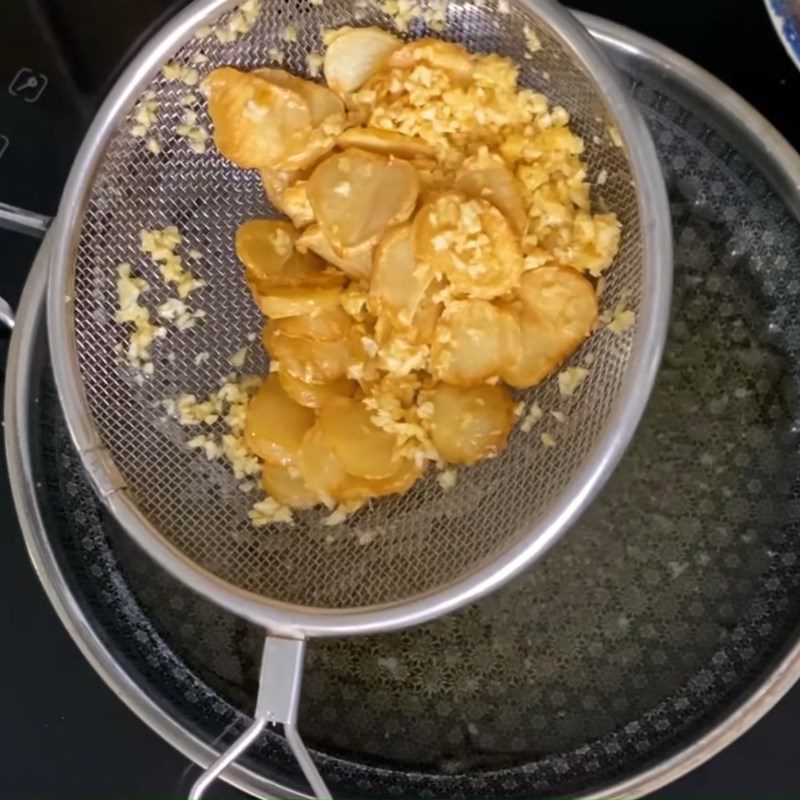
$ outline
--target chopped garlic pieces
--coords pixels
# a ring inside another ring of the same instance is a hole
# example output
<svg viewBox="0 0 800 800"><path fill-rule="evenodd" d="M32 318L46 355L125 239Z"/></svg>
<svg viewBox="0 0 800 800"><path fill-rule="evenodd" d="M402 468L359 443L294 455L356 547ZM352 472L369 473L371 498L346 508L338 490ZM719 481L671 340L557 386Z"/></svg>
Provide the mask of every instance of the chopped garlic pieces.
<svg viewBox="0 0 800 800"><path fill-rule="evenodd" d="M545 432L541 434L540 440L543 446L547 448L551 448L556 445L556 441L550 433Z"/></svg>
<svg viewBox="0 0 800 800"><path fill-rule="evenodd" d="M397 30L403 32L408 31L412 23L418 19L433 31L441 31L444 26L446 15L446 0L403 0L379 0L379 7L385 14L391 18Z"/></svg>
<svg viewBox="0 0 800 800"><path fill-rule="evenodd" d="M229 363L236 368L240 368L244 365L248 351L248 347L242 347L233 354L231 356L229 359Z"/></svg>
<svg viewBox="0 0 800 800"><path fill-rule="evenodd" d="M205 282L194 277L192 273L183 267L181 256L176 252L183 239L176 226L169 226L161 230L142 230L140 236L140 248L143 253L149 255L159 266L159 271L165 283L170 284L175 284L180 298L186 298L192 292L204 286Z"/></svg>
<svg viewBox="0 0 800 800"><path fill-rule="evenodd" d="M447 469L440 472L437 477L437 481L442 489L447 490L455 486L457 479L457 474L455 469Z"/></svg>
<svg viewBox="0 0 800 800"><path fill-rule="evenodd" d="M323 62L323 58L322 54L313 52L315 53L309 53L307 57L307 66L310 77L318 77L321 73Z"/></svg>
<svg viewBox="0 0 800 800"><path fill-rule="evenodd" d="M213 34L220 43L233 43L249 33L256 23L261 11L261 0L247 0L212 29Z"/></svg>
<svg viewBox="0 0 800 800"><path fill-rule="evenodd" d="M167 81L178 81L188 86L196 86L199 82L200 77L197 69L174 61L170 61L162 67L162 74Z"/></svg>
<svg viewBox="0 0 800 800"><path fill-rule="evenodd" d="M223 459L229 463L242 491L250 491L255 485L251 479L261 473L261 462L247 447L244 438L247 404L260 383L260 378L248 377L238 381L228 380L204 399L199 399L189 392L161 402L169 416L175 418L182 427L214 426L221 422L226 431L218 435L212 432L194 435L186 444L189 449L201 450L209 461ZM273 522L291 522L291 512L270 498L254 505L249 518L256 527Z"/></svg>
<svg viewBox="0 0 800 800"><path fill-rule="evenodd" d="M330 515L322 520L322 524L328 527L336 526L341 524L345 521L364 505L364 501L349 501L340 503Z"/></svg>
<svg viewBox="0 0 800 800"><path fill-rule="evenodd" d="M534 402L531 406L528 412L522 421L520 428L525 433L529 433L535 424L540 421L543 416L543 412L539 405Z"/></svg>
<svg viewBox="0 0 800 800"><path fill-rule="evenodd" d="M251 522L255 527L263 527L270 524L280 523L293 525L294 521L292 510L289 507L282 505L271 497L267 497L255 503L248 515Z"/></svg>
<svg viewBox="0 0 800 800"><path fill-rule="evenodd" d="M178 137L186 141L190 149L197 154L202 154L206 152L208 146L207 143L210 137L208 130L203 126L197 124L197 112L187 108L183 113L181 123L176 126L174 130Z"/></svg>
<svg viewBox="0 0 800 800"><path fill-rule="evenodd" d="M130 130L131 134L138 138L146 138L151 128L157 121L157 111L159 104L152 91L147 90L141 97L134 111L133 116L134 123Z"/></svg>
<svg viewBox="0 0 800 800"><path fill-rule="evenodd" d="M140 296L150 288L145 279L132 276L130 263L122 263L117 270L118 310L116 316L118 322L131 325L132 329L127 347L125 350L129 364L134 367L142 370L147 374L152 374L152 366L143 369L150 361L150 348L156 337L164 336L164 329L152 323L149 310L139 303Z"/></svg>
<svg viewBox="0 0 800 800"><path fill-rule="evenodd" d="M628 309L622 309L613 311L613 316L606 326L608 330L617 335L619 335L633 326L635 322L635 312Z"/></svg>
<svg viewBox="0 0 800 800"><path fill-rule="evenodd" d="M528 52L532 54L542 49L541 41L535 31L528 25L523 25L523 31L526 41L526 45Z"/></svg>
<svg viewBox="0 0 800 800"><path fill-rule="evenodd" d="M565 396L571 396L577 390L588 374L588 370L584 367L574 366L566 369L558 374L558 383L560 393Z"/></svg>

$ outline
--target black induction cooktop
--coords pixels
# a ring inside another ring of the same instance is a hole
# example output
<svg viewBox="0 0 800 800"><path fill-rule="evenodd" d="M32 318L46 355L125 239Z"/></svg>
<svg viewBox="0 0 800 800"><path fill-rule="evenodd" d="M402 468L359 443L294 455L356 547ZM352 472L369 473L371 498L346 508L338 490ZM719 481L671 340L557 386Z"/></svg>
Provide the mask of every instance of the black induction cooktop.
<svg viewBox="0 0 800 800"><path fill-rule="evenodd" d="M189 763L141 723L107 688L78 651L47 602L27 558L13 508L3 460L0 469L0 518L6 520L0 542L0 596L5 642L0 659L0 797L148 798L181 796L187 790ZM74 154L100 100L138 45L165 19L185 3L175 0L4 0L0 5L0 202L52 216ZM656 39L702 65L739 92L800 149L800 76L776 38L761 0L673 0L667 4L634 0L576 0L575 7L619 22ZM795 754L800 728L800 690L798 686L761 722L715 759L656 795L663 798L771 798L800 796L800 777ZM0 228L0 295L15 306L38 245L38 240ZM210 797L238 797L236 790L217 784ZM5 363L7 340L0 335L0 363Z"/></svg>

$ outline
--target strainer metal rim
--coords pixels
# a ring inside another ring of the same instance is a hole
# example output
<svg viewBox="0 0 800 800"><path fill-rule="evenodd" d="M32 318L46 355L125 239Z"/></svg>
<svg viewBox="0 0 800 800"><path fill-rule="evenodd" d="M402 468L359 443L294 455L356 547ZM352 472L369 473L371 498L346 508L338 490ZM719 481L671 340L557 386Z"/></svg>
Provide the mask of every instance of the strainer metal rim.
<svg viewBox="0 0 800 800"><path fill-rule="evenodd" d="M594 80L618 128L638 187L637 202L644 242L645 277L639 317L625 378L602 432L577 473L526 536L494 561L452 584L408 599L355 609L317 609L271 600L229 585L188 559L165 539L138 508L105 448L96 425L89 412L74 339L72 289L77 237L94 175L107 143L135 99L167 59L199 27L236 4L236 0L195 0L157 33L124 71L98 112L79 151L64 191L52 235L52 255L47 293L48 338L56 383L70 433L96 491L123 527L146 552L181 581L236 614L265 627L270 632L293 637L350 635L389 630L421 623L473 601L511 579L549 547L585 509L613 471L637 427L652 388L666 337L672 276L672 245L667 196L653 143L641 117L606 58L576 18L551 0L520 0L548 25L559 32L566 46Z"/></svg>

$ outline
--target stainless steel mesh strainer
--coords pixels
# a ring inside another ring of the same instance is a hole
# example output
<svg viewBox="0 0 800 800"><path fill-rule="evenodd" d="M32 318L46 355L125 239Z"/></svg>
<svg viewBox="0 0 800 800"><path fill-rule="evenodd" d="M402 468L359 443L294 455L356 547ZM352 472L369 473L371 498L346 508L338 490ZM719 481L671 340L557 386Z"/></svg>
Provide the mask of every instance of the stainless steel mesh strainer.
<svg viewBox="0 0 800 800"><path fill-rule="evenodd" d="M612 306L623 297L636 312L637 324L623 336L595 335L576 357L594 356L589 378L571 402L555 448L533 447L530 437L516 432L503 456L464 472L455 488L445 494L431 477L405 496L379 501L338 530L322 525L322 514L307 511L295 527L257 532L247 520L250 501L224 467L187 450L185 431L163 417L159 401L185 391L207 395L230 370L229 359L258 327L259 318L244 288L233 250L233 233L242 220L270 214L257 175L233 168L215 152L195 154L175 132L186 87L163 79L159 67L170 58L190 64L201 50L208 59L202 70L229 63L252 68L270 62L270 49L281 48L288 70L307 73L307 55L322 50L322 30L348 24L392 25L378 8L357 8L348 0L286 5L268 0L252 32L234 43L194 37L196 29L232 12L232 0L198 0L158 33L120 79L98 115L76 160L56 222L48 301L49 336L54 369L66 417L88 473L111 511L146 552L194 589L267 629L268 636L255 724L208 773L209 780L250 744L267 722L280 722L317 794L326 792L294 729L304 637L362 633L414 624L454 609L498 586L543 552L582 511L614 467L637 424L651 388L665 334L671 282L671 251L668 208L654 149L641 120L601 54L575 19L548 0L518 0L503 14L491 0L449 2L442 36L476 50L503 53L520 64L520 84L539 89L570 112L575 130L584 137L591 179L603 170L608 177L593 199L617 213L624 225L621 251L609 274L603 302ZM208 314L202 324L185 333L172 332L154 347L155 374L143 381L118 361L115 348L127 334L116 322L116 265L127 260L152 285L147 304L161 303L168 295L152 265L138 251L139 230L177 224L188 244L204 256L192 269L209 284L194 296ZM133 106L147 88L159 102L158 120L151 131L164 147L156 157L129 133ZM555 406L559 389L552 380L526 394L546 408ZM266 360L257 342L249 351L245 370L265 374ZM529 58L524 26L535 29L544 47ZM286 44L281 34L289 23L298 30L297 42ZM198 367L194 355L205 350L211 357ZM414 23L409 36L423 35L424 25Z"/></svg>

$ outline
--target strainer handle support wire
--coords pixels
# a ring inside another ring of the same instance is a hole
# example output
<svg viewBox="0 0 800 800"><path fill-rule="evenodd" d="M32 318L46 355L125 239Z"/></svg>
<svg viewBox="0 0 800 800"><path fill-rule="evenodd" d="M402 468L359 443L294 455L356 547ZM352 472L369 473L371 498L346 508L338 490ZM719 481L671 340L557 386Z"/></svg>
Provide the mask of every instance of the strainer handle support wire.
<svg viewBox="0 0 800 800"><path fill-rule="evenodd" d="M297 711L299 702L305 646L305 641L301 640L267 636L263 652L254 719L252 723L200 776L190 790L189 800L199 800L210 785L223 773L226 768L247 751L268 724L281 724L288 744L302 772L318 800L331 800L332 796L312 760L299 734L297 727Z"/></svg>

